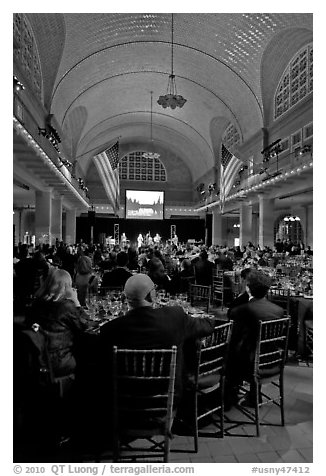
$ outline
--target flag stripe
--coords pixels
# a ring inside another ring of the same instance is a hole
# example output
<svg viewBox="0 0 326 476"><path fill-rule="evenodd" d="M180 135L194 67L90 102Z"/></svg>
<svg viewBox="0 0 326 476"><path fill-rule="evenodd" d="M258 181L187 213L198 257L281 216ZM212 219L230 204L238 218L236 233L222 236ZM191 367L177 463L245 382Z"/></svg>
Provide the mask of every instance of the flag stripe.
<svg viewBox="0 0 326 476"><path fill-rule="evenodd" d="M106 190L108 196L111 202L114 203L115 198L114 189L115 185L114 181L114 177L109 168L110 167L106 162L106 158L102 156L100 162L100 159L97 163L101 172L101 174L103 178L103 183Z"/></svg>
<svg viewBox="0 0 326 476"><path fill-rule="evenodd" d="M119 143L117 142L110 148L102 152L94 157L94 161L103 184L106 193L110 203L112 206L115 214L118 210L120 205L120 188L118 168L119 156Z"/></svg>
<svg viewBox="0 0 326 476"><path fill-rule="evenodd" d="M105 159L104 157L103 162L98 160L96 163L99 172L102 179L103 184L109 199L112 204L115 202L115 197L114 188L115 186L114 181L114 177L112 174L112 182L111 184L110 177L111 177L110 172L107 168L107 167L104 161Z"/></svg>
<svg viewBox="0 0 326 476"><path fill-rule="evenodd" d="M222 212L224 208L225 200L231 189L233 182L242 162L236 157L222 144L222 154L220 176L220 208Z"/></svg>

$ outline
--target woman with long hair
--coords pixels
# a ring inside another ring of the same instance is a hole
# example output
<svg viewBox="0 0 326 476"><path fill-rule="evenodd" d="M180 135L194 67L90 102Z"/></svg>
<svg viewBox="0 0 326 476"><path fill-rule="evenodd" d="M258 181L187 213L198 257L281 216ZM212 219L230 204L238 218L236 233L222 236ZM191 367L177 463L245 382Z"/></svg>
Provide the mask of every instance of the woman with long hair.
<svg viewBox="0 0 326 476"><path fill-rule="evenodd" d="M35 294L35 299L31 308L31 314L33 321L38 323L47 333L49 358L52 366L54 377L60 377L73 374L76 368L75 349L76 341L87 327L86 321L87 316L81 306L77 296L77 292L72 286L72 280L70 275L67 271L60 269L52 268L47 277Z"/></svg>

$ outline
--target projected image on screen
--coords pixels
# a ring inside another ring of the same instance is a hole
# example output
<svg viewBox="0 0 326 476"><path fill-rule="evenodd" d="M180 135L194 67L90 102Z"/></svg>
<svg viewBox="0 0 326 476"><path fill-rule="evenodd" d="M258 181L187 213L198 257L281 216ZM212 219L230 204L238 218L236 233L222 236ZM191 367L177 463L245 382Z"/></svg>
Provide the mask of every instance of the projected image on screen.
<svg viewBox="0 0 326 476"><path fill-rule="evenodd" d="M164 191L144 191L126 190L126 218L132 218L157 219L155 220L163 219L164 211Z"/></svg>

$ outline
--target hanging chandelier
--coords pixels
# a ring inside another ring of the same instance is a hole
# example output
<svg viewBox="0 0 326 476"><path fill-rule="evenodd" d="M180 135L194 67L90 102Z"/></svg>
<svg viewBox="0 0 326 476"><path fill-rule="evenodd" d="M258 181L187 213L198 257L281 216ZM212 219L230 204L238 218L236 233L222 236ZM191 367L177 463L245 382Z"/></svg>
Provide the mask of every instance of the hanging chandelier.
<svg viewBox="0 0 326 476"><path fill-rule="evenodd" d="M161 155L155 152L146 152L144 153L143 153L142 157L149 159L158 159L160 156ZM150 140L152 145L153 145L152 128L152 101L153 91L151 91L151 107L150 126Z"/></svg>
<svg viewBox="0 0 326 476"><path fill-rule="evenodd" d="M176 81L175 79L173 62L174 58L173 56L174 48L174 17L172 12L172 19L171 23L172 27L171 52L171 73L169 76L167 91L168 92L164 95L159 96L157 103L164 108L170 107L172 109L178 107L182 108L187 100L177 93Z"/></svg>

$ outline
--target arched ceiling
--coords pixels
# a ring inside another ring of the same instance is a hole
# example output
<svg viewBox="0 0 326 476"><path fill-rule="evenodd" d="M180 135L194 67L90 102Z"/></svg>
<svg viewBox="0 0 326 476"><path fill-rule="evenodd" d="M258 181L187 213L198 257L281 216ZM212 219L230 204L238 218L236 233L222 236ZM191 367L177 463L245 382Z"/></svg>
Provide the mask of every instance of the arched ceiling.
<svg viewBox="0 0 326 476"><path fill-rule="evenodd" d="M165 94L171 67L171 13L97 13L27 14L37 41L43 76L44 96L63 133L65 148L73 160L78 160L79 169L86 174L93 155L108 146L115 138L120 137L121 146L129 149L131 143L140 141L152 148L175 150L189 168L194 182L215 165L217 145L227 122L232 122L238 129L244 142L264 126L264 110L270 106L263 101L262 77L268 92L269 75L263 73L263 63L269 71L277 61L279 53L278 38L288 42L288 55L293 55L294 41L300 45L312 37L312 14L296 13L233 13L229 14L189 13L174 14L174 68L178 92L188 100L182 109L164 109L156 103L160 94ZM150 91L153 91L153 145L150 141ZM282 55L282 64L291 59ZM273 88L277 78L273 78Z"/></svg>

